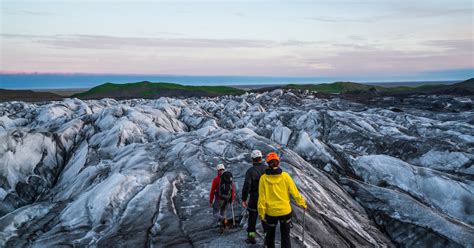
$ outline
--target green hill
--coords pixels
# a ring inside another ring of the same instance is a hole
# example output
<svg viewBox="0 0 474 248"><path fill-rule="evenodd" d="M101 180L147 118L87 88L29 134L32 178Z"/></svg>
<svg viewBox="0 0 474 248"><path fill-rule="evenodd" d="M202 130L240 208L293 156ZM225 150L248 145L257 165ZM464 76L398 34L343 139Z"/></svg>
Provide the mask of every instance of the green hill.
<svg viewBox="0 0 474 248"><path fill-rule="evenodd" d="M141 82L121 84L107 83L97 86L85 92L71 96L86 99L114 98L117 99L142 98L155 98L164 96L169 97L211 97L215 96L243 94L246 91L240 89L224 86L190 86L163 82L155 83L145 81ZM250 91L252 92L261 92L276 89L295 89L315 91L319 93L328 94L356 94L362 96L367 93L373 93L387 95L431 94L474 95L474 79L470 79L463 82L450 85L445 85L441 84L435 85L423 85L414 87L406 86L388 87L349 82L338 82L326 84L292 84L256 89Z"/></svg>
<svg viewBox="0 0 474 248"><path fill-rule="evenodd" d="M46 101L59 101L63 99L63 97L59 95L49 92L38 92L30 90L14 90L0 89L0 102L15 101L39 102Z"/></svg>
<svg viewBox="0 0 474 248"><path fill-rule="evenodd" d="M321 93L326 93L330 94L335 93L359 93L370 92L393 93L418 93L427 94L441 92L445 90L445 89L460 88L460 86L455 86L458 84L448 85L441 84L433 85L427 84L414 87L406 86L389 87L370 85L358 83L350 82L334 82L336 83L324 84L290 84L285 86L284 88L291 89L295 89L308 90L315 91ZM466 88L465 84L466 83L462 84L463 88Z"/></svg>
<svg viewBox="0 0 474 248"><path fill-rule="evenodd" d="M186 97L201 96L214 96L234 94L243 94L245 91L231 87L223 86L191 86L169 83L154 83L146 81L141 82L121 84L107 83L97 86L85 92L84 92L71 96L85 99L112 98L124 99L127 98L154 98L163 96L174 97L178 97L182 96Z"/></svg>

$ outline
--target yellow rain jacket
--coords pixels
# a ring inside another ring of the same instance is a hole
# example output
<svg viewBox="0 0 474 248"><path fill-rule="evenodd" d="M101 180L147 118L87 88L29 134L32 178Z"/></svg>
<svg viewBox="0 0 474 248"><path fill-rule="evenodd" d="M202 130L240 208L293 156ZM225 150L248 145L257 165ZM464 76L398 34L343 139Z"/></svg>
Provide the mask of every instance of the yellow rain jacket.
<svg viewBox="0 0 474 248"><path fill-rule="evenodd" d="M259 184L258 212L261 219L264 219L265 215L274 216L281 216L286 215L292 212L289 195L290 193L300 207L307 208L306 203L303 197L299 193L297 188L294 182L288 173L282 171L280 168L276 169L272 169L268 168L265 174L261 176Z"/></svg>

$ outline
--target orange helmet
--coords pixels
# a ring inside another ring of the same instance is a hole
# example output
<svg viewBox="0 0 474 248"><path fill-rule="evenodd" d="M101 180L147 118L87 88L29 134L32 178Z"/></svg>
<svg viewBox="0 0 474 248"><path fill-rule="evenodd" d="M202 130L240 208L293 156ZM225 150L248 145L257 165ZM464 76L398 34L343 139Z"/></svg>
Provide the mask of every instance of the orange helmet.
<svg viewBox="0 0 474 248"><path fill-rule="evenodd" d="M272 152L268 154L267 153L266 161L268 164L271 160L275 160L279 161L280 160L277 154L278 153Z"/></svg>

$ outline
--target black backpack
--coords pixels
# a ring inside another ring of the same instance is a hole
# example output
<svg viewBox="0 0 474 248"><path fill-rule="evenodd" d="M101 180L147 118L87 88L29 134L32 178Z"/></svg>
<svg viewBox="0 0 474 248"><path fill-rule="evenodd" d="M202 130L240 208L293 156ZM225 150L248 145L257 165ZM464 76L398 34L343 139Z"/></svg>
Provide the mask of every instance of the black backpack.
<svg viewBox="0 0 474 248"><path fill-rule="evenodd" d="M219 198L223 200L230 200L232 195L232 190L233 176L231 172L229 171L224 171L222 175L220 177L219 194Z"/></svg>

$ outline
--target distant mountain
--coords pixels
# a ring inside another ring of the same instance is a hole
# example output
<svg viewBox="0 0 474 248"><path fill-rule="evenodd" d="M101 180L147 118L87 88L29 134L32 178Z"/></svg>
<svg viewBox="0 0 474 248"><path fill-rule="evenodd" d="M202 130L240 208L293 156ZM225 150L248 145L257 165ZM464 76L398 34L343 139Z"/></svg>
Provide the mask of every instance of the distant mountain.
<svg viewBox="0 0 474 248"><path fill-rule="evenodd" d="M73 95L71 96L83 99L89 99L112 98L118 99L139 98L155 98L164 96L169 97L193 97L210 96L208 97L233 94L243 94L245 91L231 87L221 86L191 86L169 83L154 83L146 81L133 83L121 84L106 83L95 87L85 92Z"/></svg>
<svg viewBox="0 0 474 248"><path fill-rule="evenodd" d="M19 101L36 102L43 101L60 100L64 99L61 96L53 93L47 92L37 92L30 90L12 90L0 89L0 102L13 101Z"/></svg>
<svg viewBox="0 0 474 248"><path fill-rule="evenodd" d="M470 89L474 89L474 78L469 78L471 79L465 80L465 81L454 84L453 85L453 86L458 87L465 87Z"/></svg>
<svg viewBox="0 0 474 248"><path fill-rule="evenodd" d="M378 85L372 85L350 82L337 82L326 84L292 84L260 88L249 90L249 92L263 92L278 89L308 90L315 92L323 97L335 94L341 94L350 100L367 101L374 97L381 96L404 96L421 94L428 95L474 95L474 77L465 81L453 84L446 85L442 84L435 85L429 84L413 87L408 86L386 87ZM171 83L154 83L147 81L123 84L106 83L95 87L80 93L69 96L84 99L94 99L109 98L120 99L143 98L176 97L212 97L226 95L237 95L245 93L246 90L225 86L190 86ZM33 102L57 100L61 100L65 97L51 92L39 92L28 90L12 90L0 89L0 102L11 101L22 101Z"/></svg>
<svg viewBox="0 0 474 248"><path fill-rule="evenodd" d="M427 90L432 93L439 94L445 94L466 95L474 95L474 78L472 78L465 81L450 85L445 85L431 89Z"/></svg>
<svg viewBox="0 0 474 248"><path fill-rule="evenodd" d="M474 78L461 82L448 85L440 84L436 85L430 84L413 87L407 86L388 87L349 82L336 82L328 84L288 84L288 85L263 88L254 91L261 92L276 89L288 89L309 90L324 94L366 94L368 93L380 95L401 95L424 94L434 94L457 95L474 95Z"/></svg>

